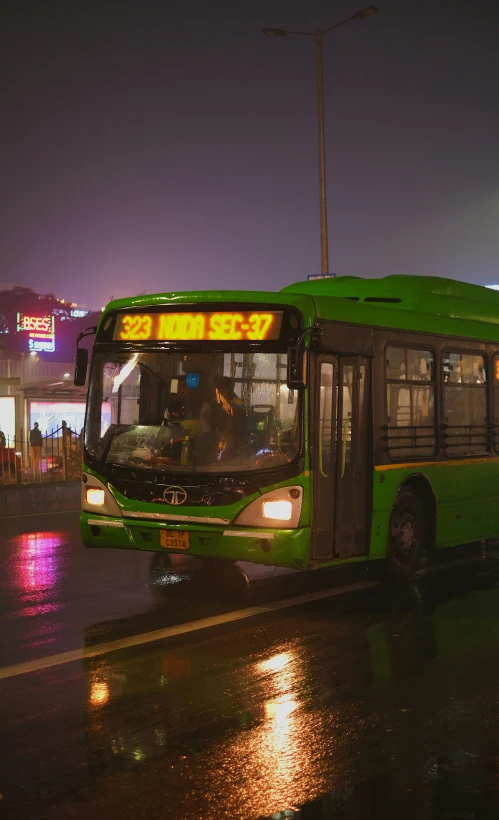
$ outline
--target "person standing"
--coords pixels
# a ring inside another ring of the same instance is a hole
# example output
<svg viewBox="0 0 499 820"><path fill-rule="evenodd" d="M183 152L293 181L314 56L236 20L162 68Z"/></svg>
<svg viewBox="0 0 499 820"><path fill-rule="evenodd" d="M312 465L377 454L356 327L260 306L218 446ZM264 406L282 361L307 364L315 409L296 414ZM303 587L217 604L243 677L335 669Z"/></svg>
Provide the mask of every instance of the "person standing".
<svg viewBox="0 0 499 820"><path fill-rule="evenodd" d="M40 469L42 442L42 434L39 428L38 422L35 422L33 428L30 432L31 461L31 469Z"/></svg>
<svg viewBox="0 0 499 820"><path fill-rule="evenodd" d="M62 438L64 451L67 458L70 456L72 444L72 436L70 428L67 426L67 422L64 420L62 420Z"/></svg>

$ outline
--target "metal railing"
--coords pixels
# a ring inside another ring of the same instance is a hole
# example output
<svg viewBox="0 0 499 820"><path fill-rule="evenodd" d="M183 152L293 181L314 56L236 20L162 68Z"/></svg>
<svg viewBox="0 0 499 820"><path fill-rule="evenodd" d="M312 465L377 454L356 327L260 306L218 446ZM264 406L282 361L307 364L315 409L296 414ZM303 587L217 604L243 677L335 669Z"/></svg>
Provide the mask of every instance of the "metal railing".
<svg viewBox="0 0 499 820"><path fill-rule="evenodd" d="M27 484L37 484L51 482L75 481L81 479L82 467L82 444L80 435L66 426L57 429L42 437L41 447L33 446L27 441L5 437L0 433L0 485Z"/></svg>
<svg viewBox="0 0 499 820"><path fill-rule="evenodd" d="M68 363L37 361L27 356L21 359L0 359L0 378L5 379L19 379L21 385L29 383L44 381L48 379L66 379L71 380L73 375L74 363Z"/></svg>
<svg viewBox="0 0 499 820"><path fill-rule="evenodd" d="M0 378L19 378L21 375L21 364L22 364L20 360L0 360Z"/></svg>
<svg viewBox="0 0 499 820"><path fill-rule="evenodd" d="M382 426L384 446L385 451L395 459L407 456L409 452L413 451L415 455L431 455L436 456L438 452L445 457L451 457L462 454L479 455L498 448L499 444L499 425L485 423L481 424L450 425L448 424L430 425Z"/></svg>

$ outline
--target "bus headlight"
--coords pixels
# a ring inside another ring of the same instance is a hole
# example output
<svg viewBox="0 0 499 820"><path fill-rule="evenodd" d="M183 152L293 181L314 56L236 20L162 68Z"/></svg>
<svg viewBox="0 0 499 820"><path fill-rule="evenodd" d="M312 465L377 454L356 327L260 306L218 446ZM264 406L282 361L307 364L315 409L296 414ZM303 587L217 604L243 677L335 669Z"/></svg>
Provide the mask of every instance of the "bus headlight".
<svg viewBox="0 0 499 820"><path fill-rule="evenodd" d="M103 506L105 502L105 493L103 489L93 488L91 487L86 489L86 502L94 506Z"/></svg>
<svg viewBox="0 0 499 820"><path fill-rule="evenodd" d="M238 514L232 523L235 525L274 528L285 526L287 528L298 528L303 502L303 487L299 485L281 487L264 494L251 502Z"/></svg>
<svg viewBox="0 0 499 820"><path fill-rule="evenodd" d="M116 517L122 517L122 512L112 492L111 488L106 486L103 482L96 477L83 472L81 490L81 504L82 510L95 514L115 516Z"/></svg>
<svg viewBox="0 0 499 820"><path fill-rule="evenodd" d="M274 500L272 501L264 501L262 506L263 512L263 516L268 519L273 519L283 521L291 521L293 509L291 501L285 500Z"/></svg>

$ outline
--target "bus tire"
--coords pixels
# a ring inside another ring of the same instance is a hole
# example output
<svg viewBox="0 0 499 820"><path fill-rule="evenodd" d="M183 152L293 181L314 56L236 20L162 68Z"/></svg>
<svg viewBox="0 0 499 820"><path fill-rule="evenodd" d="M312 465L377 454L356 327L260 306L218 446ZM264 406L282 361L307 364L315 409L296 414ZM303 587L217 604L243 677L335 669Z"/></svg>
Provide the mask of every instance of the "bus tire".
<svg viewBox="0 0 499 820"><path fill-rule="evenodd" d="M425 542L426 524L421 502L417 493L407 486L401 490L396 499L391 512L389 526L386 566L387 572L391 579L399 582L410 580L420 567Z"/></svg>

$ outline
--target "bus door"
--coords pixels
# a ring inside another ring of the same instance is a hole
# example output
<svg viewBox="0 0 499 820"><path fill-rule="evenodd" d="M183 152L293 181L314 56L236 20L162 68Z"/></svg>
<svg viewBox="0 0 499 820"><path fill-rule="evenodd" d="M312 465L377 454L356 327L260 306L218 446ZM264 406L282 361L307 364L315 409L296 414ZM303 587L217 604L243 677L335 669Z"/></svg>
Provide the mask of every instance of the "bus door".
<svg viewBox="0 0 499 820"><path fill-rule="evenodd" d="M312 544L312 559L324 559L333 556L333 539L334 503L336 479L336 469L334 451L336 420L338 363L336 357L321 355L317 358L315 390L315 410L312 424L314 448L312 467L314 500L313 509Z"/></svg>
<svg viewBox="0 0 499 820"><path fill-rule="evenodd" d="M314 499L312 547L312 559L323 559L361 554L365 551L365 542L368 464L366 442L367 420L367 361L362 358L344 358L322 355L317 360L315 392L314 449L313 475L314 483Z"/></svg>
<svg viewBox="0 0 499 820"><path fill-rule="evenodd" d="M367 360L362 358L341 358L339 362L337 427L336 425L336 480L334 534L335 556L342 557L363 554L366 548L365 538L366 534L367 482L369 471L369 460L367 456L367 404L368 396L367 381L368 373Z"/></svg>

